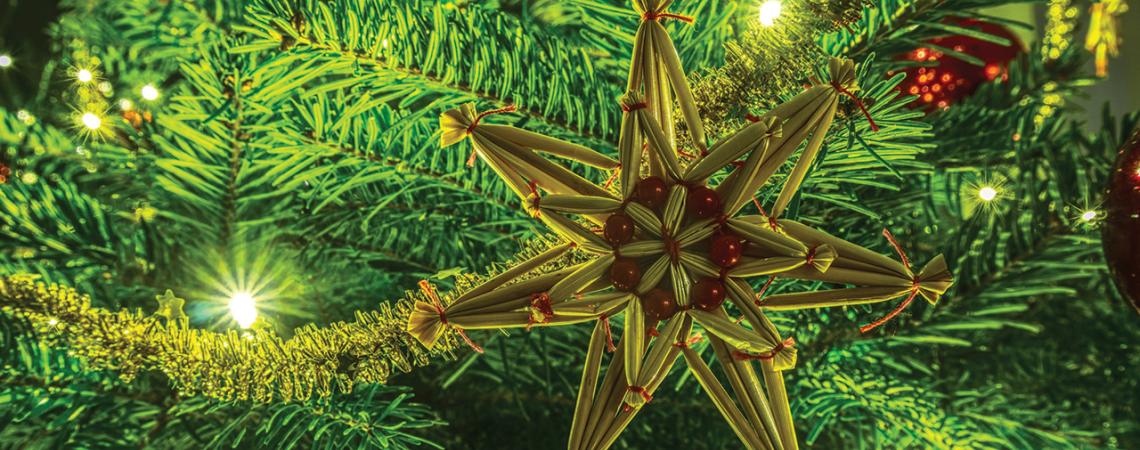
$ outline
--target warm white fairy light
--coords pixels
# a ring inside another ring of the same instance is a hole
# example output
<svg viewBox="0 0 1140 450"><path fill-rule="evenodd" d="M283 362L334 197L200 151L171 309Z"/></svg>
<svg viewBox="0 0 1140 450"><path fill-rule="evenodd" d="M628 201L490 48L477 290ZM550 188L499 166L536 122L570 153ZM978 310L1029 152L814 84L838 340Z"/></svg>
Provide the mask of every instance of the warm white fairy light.
<svg viewBox="0 0 1140 450"><path fill-rule="evenodd" d="M94 76L90 70L86 69L81 69L76 72L76 79L81 83L87 83L93 80Z"/></svg>
<svg viewBox="0 0 1140 450"><path fill-rule="evenodd" d="M0 54L0 68L8 68L13 64L13 60L11 56L7 54Z"/></svg>
<svg viewBox="0 0 1140 450"><path fill-rule="evenodd" d="M773 26L776 20L781 14L782 5L779 0L767 0L759 6L759 20L760 24L766 27L770 27Z"/></svg>
<svg viewBox="0 0 1140 450"><path fill-rule="evenodd" d="M255 298L249 293L245 292L240 292L233 294L228 305L231 316L238 324L243 329L251 327L258 317Z"/></svg>
<svg viewBox="0 0 1140 450"><path fill-rule="evenodd" d="M87 112L82 115L81 120L83 125L87 128L91 130L97 130L101 127L102 123L102 119L97 115L91 112Z"/></svg>
<svg viewBox="0 0 1140 450"><path fill-rule="evenodd" d="M153 101L158 99L160 95L159 90L152 84L147 84L141 88L141 95L143 99L149 101Z"/></svg>
<svg viewBox="0 0 1140 450"><path fill-rule="evenodd" d="M129 111L133 109L134 105L132 101L124 98L119 101L119 106L122 111Z"/></svg>
<svg viewBox="0 0 1140 450"><path fill-rule="evenodd" d="M52 318L48 320L48 325L53 327L57 325L58 324L58 320L54 318Z"/></svg>
<svg viewBox="0 0 1140 450"><path fill-rule="evenodd" d="M978 195L981 200L988 202L993 200L997 197L998 193L996 189L990 186L985 186L978 191Z"/></svg>
<svg viewBox="0 0 1140 450"><path fill-rule="evenodd" d="M1089 210L1082 213L1081 218L1083 221L1088 222L1094 220L1097 216L1097 212L1093 210Z"/></svg>

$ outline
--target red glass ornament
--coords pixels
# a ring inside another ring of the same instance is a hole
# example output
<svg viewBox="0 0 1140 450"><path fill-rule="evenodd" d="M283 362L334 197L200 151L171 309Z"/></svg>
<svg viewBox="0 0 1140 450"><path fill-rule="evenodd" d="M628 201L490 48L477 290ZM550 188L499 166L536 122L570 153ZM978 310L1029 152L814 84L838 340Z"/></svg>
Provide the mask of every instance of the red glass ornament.
<svg viewBox="0 0 1140 450"><path fill-rule="evenodd" d="M1112 172L1109 177L1105 198L1105 220L1102 227L1102 235L1103 249L1108 267L1115 279L1118 289L1140 315L1140 127L1138 127L1127 142L1120 149Z"/></svg>
<svg viewBox="0 0 1140 450"><path fill-rule="evenodd" d="M612 264L610 270L610 275L611 281L615 288L622 291L632 291L640 282L642 273L640 268L634 259L618 257Z"/></svg>
<svg viewBox="0 0 1140 450"><path fill-rule="evenodd" d="M658 177L653 176L644 179L639 182L636 187L636 200L640 203L652 209L660 209L666 202L668 195L669 188L665 181Z"/></svg>
<svg viewBox="0 0 1140 450"><path fill-rule="evenodd" d="M635 228L634 222L630 217L620 213L615 213L607 218L604 224L603 231L603 238L613 246L616 247L628 242L632 239Z"/></svg>
<svg viewBox="0 0 1140 450"><path fill-rule="evenodd" d="M698 218L703 219L717 217L723 213L722 204L719 196L716 191L706 186L699 186L690 189L687 196L686 207L689 213Z"/></svg>
<svg viewBox="0 0 1140 450"><path fill-rule="evenodd" d="M713 238L710 248L709 256L711 261L715 264L721 267L731 267L739 263L741 257L743 246L740 238L732 234L724 233Z"/></svg>
<svg viewBox="0 0 1140 450"><path fill-rule="evenodd" d="M704 311L712 311L721 306L724 302L726 294L726 288L724 284L721 280L714 278L706 277L694 284L690 291L690 299L695 307Z"/></svg>
<svg viewBox="0 0 1140 450"><path fill-rule="evenodd" d="M672 293L659 288L655 288L639 298L646 316L651 320L656 321L667 320L676 313L677 307L675 299Z"/></svg>
<svg viewBox="0 0 1140 450"><path fill-rule="evenodd" d="M986 34L1010 40L1009 45L1002 45L962 35L943 36L927 41L932 47L920 47L899 58L924 63L929 67L911 67L905 70L907 77L900 86L902 93L919 96L911 106L929 109L945 108L970 95L984 82L1008 77L1008 64L1024 51L1024 46L1014 34L1002 25L974 19L957 19L947 21L952 25L977 30ZM942 52L937 48L946 48L978 58L984 62L984 66L978 66Z"/></svg>

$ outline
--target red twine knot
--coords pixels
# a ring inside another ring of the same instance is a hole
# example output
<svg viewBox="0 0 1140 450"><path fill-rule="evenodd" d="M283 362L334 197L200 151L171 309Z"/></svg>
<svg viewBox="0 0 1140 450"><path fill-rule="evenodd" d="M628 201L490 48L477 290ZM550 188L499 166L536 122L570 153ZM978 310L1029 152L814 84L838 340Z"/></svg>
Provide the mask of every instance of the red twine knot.
<svg viewBox="0 0 1140 450"><path fill-rule="evenodd" d="M852 92L840 85L839 81L831 80L831 86L841 93L849 97L861 111L869 123L872 131L877 132L879 128L872 118L863 101Z"/></svg>
<svg viewBox="0 0 1140 450"><path fill-rule="evenodd" d="M698 333L686 340L674 342L672 345L678 348L688 348L693 345L701 341L704 337L699 333Z"/></svg>
<svg viewBox="0 0 1140 450"><path fill-rule="evenodd" d="M531 306L532 310L525 330L529 331L537 323L547 324L554 317L554 313L550 297L547 292L541 292L532 294ZM537 311L542 317L541 321L535 321L535 315Z"/></svg>
<svg viewBox="0 0 1140 450"><path fill-rule="evenodd" d="M507 107L485 111L477 115L470 125L466 128L466 134L468 135L472 134L474 130L478 125L482 119L488 116L496 114L512 112L516 111L518 109L513 105L505 106ZM466 163L468 167L473 167L476 161L477 155L476 149L472 147L472 151Z"/></svg>
<svg viewBox="0 0 1140 450"><path fill-rule="evenodd" d="M624 112L631 112L637 110L648 108L648 104L645 102L640 102L630 105L621 104L621 110Z"/></svg>
<svg viewBox="0 0 1140 450"><path fill-rule="evenodd" d="M764 295L776 278L776 275L771 275L768 279L764 284L756 295L755 302L756 306L761 306L765 303L763 300Z"/></svg>
<svg viewBox="0 0 1140 450"><path fill-rule="evenodd" d="M462 328L450 325L447 319L445 310L440 299L431 284L426 280L420 280L419 285L422 292L432 300L432 304L439 316L442 324L455 330L467 344L477 353L484 353L484 349L472 341Z"/></svg>
<svg viewBox="0 0 1140 450"><path fill-rule="evenodd" d="M602 323L607 343L607 351L611 353L616 352L616 347L614 343L608 315L604 314L599 315L599 319Z"/></svg>
<svg viewBox="0 0 1140 450"><path fill-rule="evenodd" d="M912 283L908 297L886 315L879 319L869 324L860 327L860 333L866 333L888 322L897 316L910 305L920 292L921 285L920 280L917 275L912 275ZM890 232L884 228L883 235L894 249L908 272L911 271L909 259L901 246Z"/></svg>
<svg viewBox="0 0 1140 450"><path fill-rule="evenodd" d="M645 387L639 386L633 385L635 386L628 386L627 391L635 393L641 396L646 403L651 402L653 397Z"/></svg>
<svg viewBox="0 0 1140 450"><path fill-rule="evenodd" d="M687 16L665 12L648 11L641 16L644 21L658 21L662 19L674 19L682 21L691 25L694 21L694 18Z"/></svg>
<svg viewBox="0 0 1140 450"><path fill-rule="evenodd" d="M755 355L750 354L738 351L733 351L733 355L734 359L743 361L752 360L757 360L766 361L771 360L786 348L794 347L795 342L792 337L790 337L779 343L770 351Z"/></svg>
<svg viewBox="0 0 1140 450"><path fill-rule="evenodd" d="M806 257L806 265L812 265L816 256L816 254L818 246L814 246L809 249L809 250Z"/></svg>

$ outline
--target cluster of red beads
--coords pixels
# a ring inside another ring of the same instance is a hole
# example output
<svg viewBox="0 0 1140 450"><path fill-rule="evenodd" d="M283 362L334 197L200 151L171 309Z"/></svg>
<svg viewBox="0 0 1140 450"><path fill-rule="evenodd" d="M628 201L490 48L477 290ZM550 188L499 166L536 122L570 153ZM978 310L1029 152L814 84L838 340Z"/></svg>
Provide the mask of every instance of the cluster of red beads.
<svg viewBox="0 0 1140 450"><path fill-rule="evenodd" d="M723 213L723 204L718 193L713 189L703 185L689 187L686 197L686 212L691 217L698 220L722 217ZM724 278L706 277L694 283L690 288L691 307L706 311L714 311L724 303L727 291ZM732 267L740 262L744 242L738 237L721 229L710 243L708 256L713 263L725 269ZM673 292L659 287L655 287L639 297L647 318L653 321L666 320L674 315L679 309ZM635 186L633 200L659 213L668 201L670 185L659 177L649 177L642 180ZM642 270L636 259L618 255L610 268L610 280L617 290L635 293L642 276ZM604 239L615 248L632 241L636 230L636 223L625 212L616 212L606 219L602 232Z"/></svg>

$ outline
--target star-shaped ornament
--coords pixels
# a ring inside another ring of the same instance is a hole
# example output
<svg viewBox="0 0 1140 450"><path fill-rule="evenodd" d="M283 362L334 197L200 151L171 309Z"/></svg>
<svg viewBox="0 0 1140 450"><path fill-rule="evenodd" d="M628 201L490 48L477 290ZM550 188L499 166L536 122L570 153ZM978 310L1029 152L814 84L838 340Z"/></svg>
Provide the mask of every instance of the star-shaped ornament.
<svg viewBox="0 0 1140 450"><path fill-rule="evenodd" d="M183 308L185 303L184 299L178 297L173 294L172 290L167 289L163 295L159 295L155 297L159 305L158 309L156 310L155 314L166 318L169 323L181 324L188 321L188 316L184 313Z"/></svg>
<svg viewBox="0 0 1140 450"><path fill-rule="evenodd" d="M627 94L614 106L623 109L618 161L585 147L513 127L486 123L487 117L513 108L478 113L470 103L441 116L441 143L444 148L469 138L475 153L519 196L525 210L548 226L561 241L473 287L441 299L427 281L420 284L430 301L417 302L407 330L429 348L451 328L478 351L482 351L464 330L554 326L596 321L586 360L569 441L569 449L607 449L652 397L680 355L747 448L795 449L796 439L782 373L797 362L793 338L783 338L765 315L765 311L876 303L906 296L906 300L883 319L863 328L867 331L897 314L919 295L933 303L953 282L941 256L916 274L893 237L884 232L901 257L899 262L795 221L780 218L818 154L843 95L857 100L853 63L836 59L829 62L829 76L710 147L677 54L661 20L690 19L666 12L667 0L634 0L641 22L636 38ZM742 216L741 211L779 168L801 147L800 155L769 213ZM856 287L761 297L751 282L766 279L765 287L776 277L817 280ZM614 172L615 186L597 185L543 156L539 152ZM732 389L732 395L691 345L703 336L696 329L703 329ZM698 156L686 157L678 152L672 116L676 100ZM608 321L619 316L625 321L619 346L614 344ZM615 353L603 378L600 368L605 351ZM726 312L726 301L742 316L738 321ZM713 186L709 181L726 168L731 171Z"/></svg>

